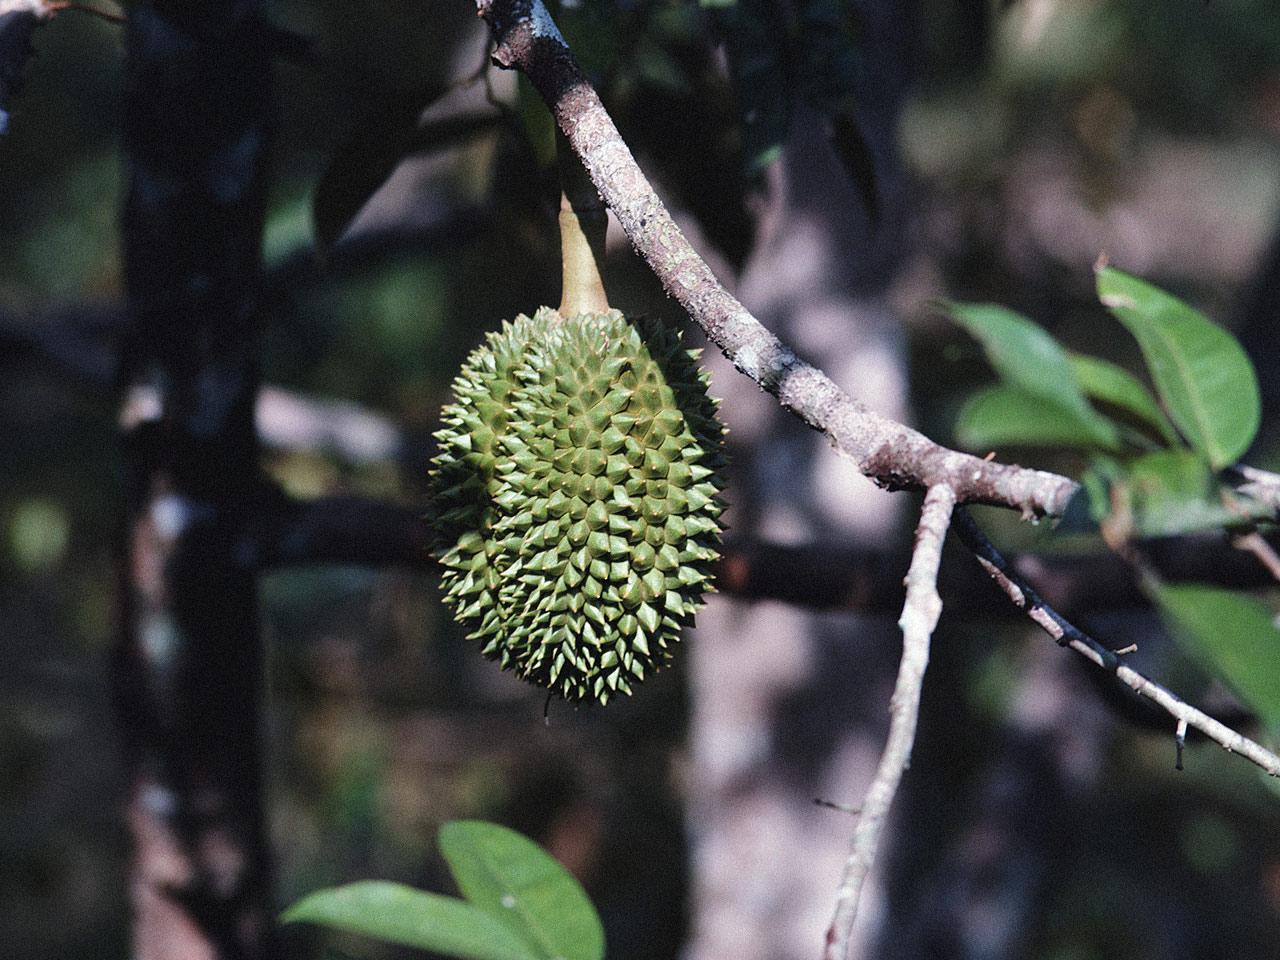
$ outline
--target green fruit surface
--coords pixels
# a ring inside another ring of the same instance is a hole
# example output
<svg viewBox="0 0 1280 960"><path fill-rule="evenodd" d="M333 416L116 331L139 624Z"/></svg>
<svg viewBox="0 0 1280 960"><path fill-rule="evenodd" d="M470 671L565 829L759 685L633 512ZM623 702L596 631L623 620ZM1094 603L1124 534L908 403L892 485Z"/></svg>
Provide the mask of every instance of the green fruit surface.
<svg viewBox="0 0 1280 960"><path fill-rule="evenodd" d="M683 350L677 333L653 321L634 326L618 311L565 318L545 307L505 325L469 357L454 384L454 402L445 408L431 481L445 601L486 654L522 677L574 699L608 700L663 664L710 587L710 566L718 555L723 432L694 351Z"/></svg>

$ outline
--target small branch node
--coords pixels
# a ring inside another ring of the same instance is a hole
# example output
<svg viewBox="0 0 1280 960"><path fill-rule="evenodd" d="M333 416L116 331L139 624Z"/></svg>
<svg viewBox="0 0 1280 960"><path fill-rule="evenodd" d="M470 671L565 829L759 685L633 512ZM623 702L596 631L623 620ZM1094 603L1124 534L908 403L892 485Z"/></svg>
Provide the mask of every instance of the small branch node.
<svg viewBox="0 0 1280 960"><path fill-rule="evenodd" d="M1112 651L1115 656L1120 657L1132 654L1138 652L1138 646L1135 642L1128 645Z"/></svg>
<svg viewBox="0 0 1280 960"><path fill-rule="evenodd" d="M1184 718L1180 718L1177 724L1175 734L1175 742L1176 752L1175 769L1179 771L1183 771L1183 756L1188 728L1188 721Z"/></svg>
<svg viewBox="0 0 1280 960"><path fill-rule="evenodd" d="M821 798L814 798L813 804L854 816L860 816L862 812L862 808L846 804L839 803Z"/></svg>

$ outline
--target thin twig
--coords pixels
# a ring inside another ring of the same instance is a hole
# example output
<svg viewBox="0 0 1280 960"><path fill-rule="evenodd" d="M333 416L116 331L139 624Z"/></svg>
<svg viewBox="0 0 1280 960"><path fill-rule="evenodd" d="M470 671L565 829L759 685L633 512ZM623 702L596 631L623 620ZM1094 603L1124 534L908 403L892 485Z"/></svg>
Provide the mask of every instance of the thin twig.
<svg viewBox="0 0 1280 960"><path fill-rule="evenodd" d="M824 960L845 960L863 884L873 862L882 830L904 771L908 767L915 736L923 680L929 657L930 640L943 606L937 591L937 578L943 544L956 502L956 493L944 484L928 489L921 514L911 563L905 580L906 597L899 625L903 634L903 653L890 707L891 719L887 743L863 803L841 879L834 916L826 936Z"/></svg>
<svg viewBox="0 0 1280 960"><path fill-rule="evenodd" d="M810 426L826 434L836 448L870 478L889 489L951 487L960 502L980 502L1012 507L1027 516L1058 515L1078 486L1067 477L987 461L937 445L918 432L878 414L845 393L826 374L799 358L725 289L688 242L644 176L541 0L477 0L477 10L490 26L495 43L493 59L501 67L521 69L539 91L599 191L637 251L673 297L734 365Z"/></svg>
<svg viewBox="0 0 1280 960"><path fill-rule="evenodd" d="M1005 559L964 509L956 510L954 528L962 541L974 554L1001 590L1036 623L1061 645L1069 647L1115 675L1118 680L1140 695L1153 701L1180 722L1184 721L1230 752L1240 754L1273 776L1280 776L1280 756L1188 704L1164 687L1118 661L1116 653L1071 624L1044 601Z"/></svg>
<svg viewBox="0 0 1280 960"><path fill-rule="evenodd" d="M1231 541L1236 548L1249 553L1256 557L1276 581L1280 581L1280 556L1275 549L1257 530L1237 536Z"/></svg>
<svg viewBox="0 0 1280 960"><path fill-rule="evenodd" d="M1242 464L1234 467L1227 471L1228 476L1237 479L1236 490L1272 508L1280 517L1280 475Z"/></svg>

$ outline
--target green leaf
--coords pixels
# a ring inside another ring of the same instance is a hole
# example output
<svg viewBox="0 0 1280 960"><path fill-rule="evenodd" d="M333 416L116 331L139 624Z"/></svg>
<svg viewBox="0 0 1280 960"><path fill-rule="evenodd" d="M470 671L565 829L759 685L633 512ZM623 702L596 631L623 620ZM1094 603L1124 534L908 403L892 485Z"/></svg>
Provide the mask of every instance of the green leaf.
<svg viewBox="0 0 1280 960"><path fill-rule="evenodd" d="M783 13L776 5L765 0L742 0L734 4L721 6L710 11L724 39L729 71L739 102L743 159L746 176L751 177L758 175L781 155L791 116L792 96L788 81L787 42L788 30Z"/></svg>
<svg viewBox="0 0 1280 960"><path fill-rule="evenodd" d="M1087 396L1126 411L1156 429L1169 446L1181 445L1181 441L1173 426L1159 407L1148 389L1128 371L1106 360L1081 354L1069 353L1068 358L1074 377Z"/></svg>
<svg viewBox="0 0 1280 960"><path fill-rule="evenodd" d="M1099 299L1136 338L1160 396L1188 443L1217 469L1230 465L1248 448L1260 424L1261 405L1257 378L1249 359L1233 336L1182 301L1145 282L1107 266L1096 273Z"/></svg>
<svg viewBox="0 0 1280 960"><path fill-rule="evenodd" d="M439 839L441 850L463 895L474 905L516 928L539 956L551 960L602 960L605 946L603 930L598 915L577 880L533 841L505 827L478 821L453 821L441 827Z"/></svg>
<svg viewBox="0 0 1280 960"><path fill-rule="evenodd" d="M1271 726L1280 725L1280 634L1272 610L1252 596L1200 584L1168 585L1155 585L1155 596L1162 615L1174 636L1189 654L1209 670L1222 677L1251 708Z"/></svg>
<svg viewBox="0 0 1280 960"><path fill-rule="evenodd" d="M383 184L413 147L419 117L429 104L445 92L445 87L430 87L420 91L397 91L380 90L365 98L363 107L346 137L339 143L317 186L312 204L317 247L325 251L338 240L370 198Z"/></svg>
<svg viewBox="0 0 1280 960"><path fill-rule="evenodd" d="M1123 483L1130 496L1130 508L1133 514L1135 532L1142 537L1170 536L1228 525L1242 519L1240 512L1228 509L1224 504L1213 476L1205 462L1194 453L1184 449L1171 449L1156 452L1137 458L1129 464Z"/></svg>
<svg viewBox="0 0 1280 960"><path fill-rule="evenodd" d="M944 303L943 307L953 320L980 342L991 365L1004 381L1030 394L1049 401L1074 419L1077 429L1087 433L1092 445L1111 450L1119 447L1118 433L1114 425L1090 406L1062 347L1043 329L1023 316L998 305Z"/></svg>
<svg viewBox="0 0 1280 960"><path fill-rule="evenodd" d="M956 432L960 444L968 449L986 450L1005 445L1093 449L1098 446L1098 438L1088 424L1081 421L1078 413L1016 386L996 385L978 391L967 400L957 417Z"/></svg>
<svg viewBox="0 0 1280 960"><path fill-rule="evenodd" d="M514 930L488 912L458 899L425 892L394 883L367 881L319 891L302 899L282 914L282 921L311 923L400 945L471 960L540 960L540 955L532 950Z"/></svg>

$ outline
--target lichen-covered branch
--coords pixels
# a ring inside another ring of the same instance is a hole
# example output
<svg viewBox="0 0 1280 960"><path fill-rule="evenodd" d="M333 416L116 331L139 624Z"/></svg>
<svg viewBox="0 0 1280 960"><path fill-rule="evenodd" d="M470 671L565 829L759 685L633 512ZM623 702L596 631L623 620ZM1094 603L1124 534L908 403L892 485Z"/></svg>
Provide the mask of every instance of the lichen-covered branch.
<svg viewBox="0 0 1280 960"><path fill-rule="evenodd" d="M894 797L909 762L915 736L923 680L929 657L930 640L943 606L936 587L942 548L956 502L956 493L946 486L935 486L927 491L918 526L911 563L905 580L906 597L899 623L903 636L903 652L890 706L891 723L886 745L860 811L838 891L835 913L827 934L823 960L845 960L863 884L873 864L880 837Z"/></svg>
<svg viewBox="0 0 1280 960"><path fill-rule="evenodd" d="M500 66L522 70L540 92L607 205L613 210L629 239L672 296L736 366L810 426L826 434L838 451L852 460L860 471L885 487L923 489L944 485L954 490L960 502L981 502L1014 508L1028 516L1059 515L1077 486L1068 477L991 462L941 447L918 432L878 414L845 393L826 374L798 357L726 290L692 248L641 171L588 80L581 71L541 0L477 0L478 11L488 22L496 45L493 58Z"/></svg>
<svg viewBox="0 0 1280 960"><path fill-rule="evenodd" d="M1062 645L1070 647L1104 669L1112 672L1121 683L1165 709L1179 724L1184 723L1204 734L1229 752L1240 754L1273 776L1280 776L1280 757L1248 738L1190 705L1162 686L1121 663L1115 653L1071 624L1041 598L1036 592L1005 559L964 509L956 512L954 528L961 539L974 554L1000 589L1041 628Z"/></svg>

